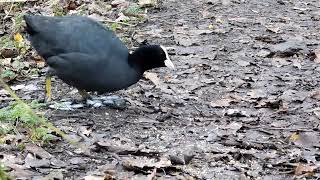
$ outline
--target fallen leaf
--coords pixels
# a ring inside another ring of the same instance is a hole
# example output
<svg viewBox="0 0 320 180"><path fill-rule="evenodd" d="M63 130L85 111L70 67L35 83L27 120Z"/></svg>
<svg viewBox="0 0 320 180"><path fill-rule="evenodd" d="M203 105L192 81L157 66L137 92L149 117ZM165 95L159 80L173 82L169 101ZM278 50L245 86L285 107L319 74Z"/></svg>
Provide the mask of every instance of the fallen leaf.
<svg viewBox="0 0 320 180"><path fill-rule="evenodd" d="M234 122L230 123L229 125L227 125L225 129L229 132L227 133L231 133L231 134L235 135L237 131L241 129L243 125L241 124L243 123Z"/></svg>
<svg viewBox="0 0 320 180"><path fill-rule="evenodd" d="M290 141L296 141L300 139L299 133L296 132L292 134L289 138Z"/></svg>
<svg viewBox="0 0 320 180"><path fill-rule="evenodd" d="M155 168L162 168L169 167L172 165L170 160L164 157L160 158L160 160L154 159L155 158L139 157L135 157L134 159L132 158L127 158L123 161L122 165L128 170L134 170L138 169L143 170L149 170Z"/></svg>
<svg viewBox="0 0 320 180"><path fill-rule="evenodd" d="M317 100L320 100L320 90L316 90L312 92L311 91L310 97Z"/></svg>
<svg viewBox="0 0 320 180"><path fill-rule="evenodd" d="M231 106L229 105L233 102L232 101L231 99L221 99L210 103L211 106L214 107L226 107Z"/></svg>
<svg viewBox="0 0 320 180"><path fill-rule="evenodd" d="M23 41L23 38L21 34L19 33L18 33L14 35L14 39L15 41L20 43L21 42Z"/></svg>
<svg viewBox="0 0 320 180"><path fill-rule="evenodd" d="M43 159L48 159L52 157L52 155L42 148L34 144L28 144L25 146L25 150L28 152L30 152L30 153Z"/></svg>
<svg viewBox="0 0 320 180"><path fill-rule="evenodd" d="M213 107L227 107L231 105L233 103L237 103L241 101L242 99L241 97L235 94L230 94L221 99L219 100L213 101L209 104Z"/></svg>
<svg viewBox="0 0 320 180"><path fill-rule="evenodd" d="M151 81L154 85L159 86L160 84L160 79L159 79L157 74L156 73L146 72L145 71L144 76L145 78Z"/></svg>
<svg viewBox="0 0 320 180"><path fill-rule="evenodd" d="M259 89L254 89L250 91L246 94L252 99L261 99L267 97L267 92L263 91L265 90Z"/></svg>
<svg viewBox="0 0 320 180"><path fill-rule="evenodd" d="M269 26L264 26L266 27L268 31L275 33L281 33L282 32L280 28L281 27Z"/></svg>
<svg viewBox="0 0 320 180"><path fill-rule="evenodd" d="M315 49L314 53L315 53L316 58L314 60L315 63L320 63L320 49Z"/></svg>
<svg viewBox="0 0 320 180"><path fill-rule="evenodd" d="M102 176L92 175L87 175L89 176L85 176L84 179L85 180L104 180L106 179Z"/></svg>
<svg viewBox="0 0 320 180"><path fill-rule="evenodd" d="M138 3L140 7L152 7L156 6L156 0L139 0Z"/></svg>
<svg viewBox="0 0 320 180"><path fill-rule="evenodd" d="M236 117L249 117L249 116L246 111L244 111L237 109L228 109L225 114L225 116Z"/></svg>
<svg viewBox="0 0 320 180"><path fill-rule="evenodd" d="M29 167L36 168L41 168L41 167L45 168L50 167L50 161L46 159L41 159L37 158L29 153L29 155L28 153L25 159L25 166L29 168Z"/></svg>
<svg viewBox="0 0 320 180"><path fill-rule="evenodd" d="M294 132L289 138L290 141L297 146L305 148L312 148L316 146L319 146L320 142L319 137L318 139L319 133L317 132Z"/></svg>
<svg viewBox="0 0 320 180"><path fill-rule="evenodd" d="M314 175L315 171L317 168L317 166L313 165L303 164L299 163L295 169L294 174L297 175L301 175L310 176Z"/></svg>

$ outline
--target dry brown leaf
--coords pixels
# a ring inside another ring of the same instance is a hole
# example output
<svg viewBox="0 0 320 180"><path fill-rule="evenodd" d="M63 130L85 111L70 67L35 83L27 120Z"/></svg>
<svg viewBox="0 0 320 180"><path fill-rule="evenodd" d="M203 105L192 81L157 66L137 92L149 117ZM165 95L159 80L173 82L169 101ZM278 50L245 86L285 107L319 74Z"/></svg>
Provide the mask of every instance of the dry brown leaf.
<svg viewBox="0 0 320 180"><path fill-rule="evenodd" d="M230 105L232 101L231 99L221 99L210 103L211 106L214 107L226 107L230 106Z"/></svg>
<svg viewBox="0 0 320 180"><path fill-rule="evenodd" d="M317 166L313 165L303 164L299 163L295 169L294 174L297 175L301 175L312 176L315 172L315 171L317 168Z"/></svg>
<svg viewBox="0 0 320 180"><path fill-rule="evenodd" d="M156 73L146 72L145 71L144 76L145 78L151 81L154 85L159 86L160 84L160 79L159 79L157 74Z"/></svg>
<svg viewBox="0 0 320 180"><path fill-rule="evenodd" d="M318 132L301 132L299 133L294 133L294 134L290 136L290 140L292 141L294 145L305 148L313 148L315 146L319 146L320 142L319 143Z"/></svg>
<svg viewBox="0 0 320 180"><path fill-rule="evenodd" d="M317 100L320 100L320 90L316 90L312 92L311 91L310 97Z"/></svg>
<svg viewBox="0 0 320 180"><path fill-rule="evenodd" d="M19 33L18 33L14 35L14 39L15 41L20 43L21 42L23 41L23 38L21 34Z"/></svg>
<svg viewBox="0 0 320 180"><path fill-rule="evenodd" d="M227 95L223 98L222 99L210 102L210 105L213 107L227 107L231 105L233 103L237 103L241 101L242 99L243 98L238 95L234 94L231 94Z"/></svg>
<svg viewBox="0 0 320 180"><path fill-rule="evenodd" d="M299 133L296 132L292 134L289 138L289 140L293 142L294 141L296 141L300 139Z"/></svg>
<svg viewBox="0 0 320 180"><path fill-rule="evenodd" d="M314 53L315 53L316 58L314 60L314 62L319 63L320 63L320 49L315 49Z"/></svg>
<svg viewBox="0 0 320 180"><path fill-rule="evenodd" d="M25 146L25 150L28 152L32 153L34 155L41 157L43 159L49 159L53 156L52 155L41 147L34 144L28 144Z"/></svg>

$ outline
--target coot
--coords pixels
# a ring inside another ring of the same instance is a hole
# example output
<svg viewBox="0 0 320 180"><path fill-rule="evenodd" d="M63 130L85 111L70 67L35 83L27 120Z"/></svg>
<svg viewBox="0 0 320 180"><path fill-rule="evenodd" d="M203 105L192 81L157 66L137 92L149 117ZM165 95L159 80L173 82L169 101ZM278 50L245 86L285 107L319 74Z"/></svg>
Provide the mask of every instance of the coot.
<svg viewBox="0 0 320 180"><path fill-rule="evenodd" d="M141 78L144 72L151 69L165 66L171 69L175 69L166 49L162 46L158 45L145 45L138 48L133 53L129 53L127 48L113 32L99 23L87 17L81 16L74 16L54 17L35 15L25 15L24 18L27 26L26 30L30 37L31 44L35 48L39 55L43 57L49 67L46 77L46 101L51 101L51 78L53 75L58 76L61 80L77 89L83 98L89 98L88 91L95 91L99 93L111 92L126 88L135 83Z"/></svg>

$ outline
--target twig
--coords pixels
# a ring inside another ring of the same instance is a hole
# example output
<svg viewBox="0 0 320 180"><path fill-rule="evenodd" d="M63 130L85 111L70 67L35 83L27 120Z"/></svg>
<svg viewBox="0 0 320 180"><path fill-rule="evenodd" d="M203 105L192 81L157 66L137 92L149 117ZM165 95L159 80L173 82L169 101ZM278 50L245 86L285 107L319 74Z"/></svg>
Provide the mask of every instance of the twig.
<svg viewBox="0 0 320 180"><path fill-rule="evenodd" d="M115 23L124 25L134 27L132 26L137 26L135 25L123 22L121 22L110 20L101 20L102 22Z"/></svg>
<svg viewBox="0 0 320 180"><path fill-rule="evenodd" d="M14 4L14 2L12 2L9 10L6 14L4 18L2 19L4 20L9 17L10 14L13 8ZM0 1L1 3L1 0Z"/></svg>

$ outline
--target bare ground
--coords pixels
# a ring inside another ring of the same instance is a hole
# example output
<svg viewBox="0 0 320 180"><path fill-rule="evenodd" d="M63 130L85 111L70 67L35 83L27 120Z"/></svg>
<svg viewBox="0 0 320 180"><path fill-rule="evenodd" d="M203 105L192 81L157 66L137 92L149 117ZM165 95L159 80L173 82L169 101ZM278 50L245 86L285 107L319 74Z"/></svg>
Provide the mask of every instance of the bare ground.
<svg viewBox="0 0 320 180"><path fill-rule="evenodd" d="M46 117L57 127L86 147L86 151L59 138L55 141L43 147L51 156L39 158L48 161L44 164L22 170L32 177L61 176L65 179L79 179L91 176L119 179L281 179L319 179L319 146L320 91L319 86L320 70L316 54L320 39L320 4L318 0L299 1L271 0L194 1L171 0L162 2L160 7L149 11L147 21L129 29L127 33L132 35L133 41L141 42L146 39L149 43L158 43L171 47L171 58L177 67L176 71L172 72L164 68L151 71L159 76L160 84L156 85L147 78L126 90L114 93L128 100L131 104L124 110L117 110L109 108L85 108L73 111L67 111L44 109ZM55 100L67 97L76 97L71 88L57 80L53 83ZM43 77L27 81L26 84L37 84L39 91L28 92L31 98L39 99L43 97ZM10 150L5 153L21 157L27 163L27 151L22 153L16 150ZM25 92L18 92L22 96L26 96ZM19 177L15 172L11 171L14 176Z"/></svg>

